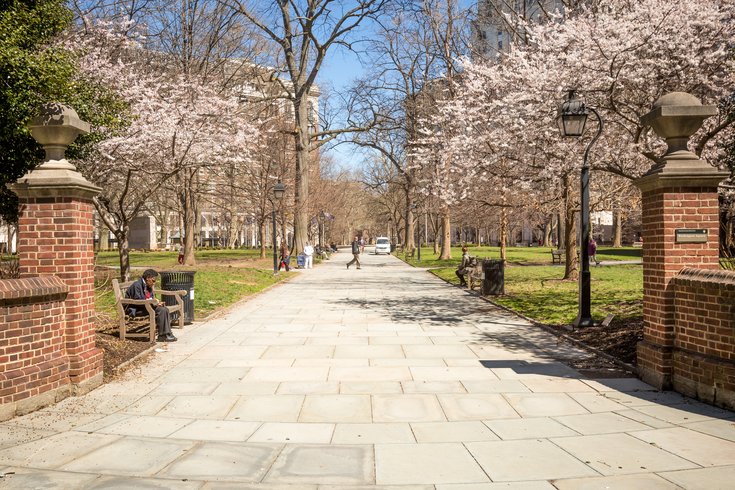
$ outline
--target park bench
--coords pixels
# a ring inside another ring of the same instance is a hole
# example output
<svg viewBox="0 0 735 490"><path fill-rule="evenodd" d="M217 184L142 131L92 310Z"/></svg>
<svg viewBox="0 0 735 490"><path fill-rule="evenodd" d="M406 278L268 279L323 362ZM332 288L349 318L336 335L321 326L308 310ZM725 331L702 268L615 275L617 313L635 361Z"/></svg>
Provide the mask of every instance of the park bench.
<svg viewBox="0 0 735 490"><path fill-rule="evenodd" d="M551 249L552 260L552 264L558 263L561 264L565 259L565 249Z"/></svg>
<svg viewBox="0 0 735 490"><path fill-rule="evenodd" d="M156 327L154 306L154 299L142 300L137 300L125 298L126 291L135 281L121 282L113 278L112 283L119 322L119 333L121 341L127 338L148 338L151 343L155 341L157 332ZM184 328L184 303L182 297L188 295L186 290L174 291L156 290L162 297L169 296L175 298L176 305L166 305L171 313L178 313L178 328ZM131 316L125 313L128 305L143 305L148 312L148 316Z"/></svg>
<svg viewBox="0 0 735 490"><path fill-rule="evenodd" d="M465 280L470 290L474 289L477 285L481 285L484 278L482 263L483 262L475 257L470 256L468 265L466 266L462 275L465 276Z"/></svg>
<svg viewBox="0 0 735 490"><path fill-rule="evenodd" d="M469 268L469 272L467 275L468 281L468 286L471 291L477 286L481 286L484 279L483 265L482 261L474 257L471 257L470 262Z"/></svg>
<svg viewBox="0 0 735 490"><path fill-rule="evenodd" d="M409 251L406 251L405 254L405 259L406 261L415 259L414 258L416 253L416 248L414 248Z"/></svg>

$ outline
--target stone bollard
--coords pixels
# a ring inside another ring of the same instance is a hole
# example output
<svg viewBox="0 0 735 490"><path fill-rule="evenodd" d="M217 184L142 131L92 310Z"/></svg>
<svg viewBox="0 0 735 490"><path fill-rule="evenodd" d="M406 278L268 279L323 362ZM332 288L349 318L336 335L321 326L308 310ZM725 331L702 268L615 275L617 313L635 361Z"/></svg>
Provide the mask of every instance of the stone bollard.
<svg viewBox="0 0 735 490"><path fill-rule="evenodd" d="M32 120L30 126L33 137L44 147L46 154L44 162L9 187L18 195L21 206L18 237L18 251L21 276L55 275L68 286L69 291L64 304L63 331L64 347L69 363L69 377L73 393L78 394L88 391L102 383L102 350L95 348L95 329L91 319L94 309L93 197L100 193L100 188L87 181L65 157L65 151L78 135L89 131L89 124L81 120L74 110L58 103L48 103L41 108L40 115Z"/></svg>
<svg viewBox="0 0 735 490"><path fill-rule="evenodd" d="M654 103L652 111L640 118L643 125L652 127L657 134L666 139L668 150L647 173L634 182L642 191L643 267L644 297L643 304L644 340L637 345L639 374L643 380L660 389L668 389L672 387L674 341L676 335L674 323L674 293L671 281L685 266L700 269L719 269L719 229L718 184L730 174L715 168L700 159L686 147L689 139L701 126L704 120L716 114L718 110L713 106L703 106L697 98L687 93L675 92L663 96Z"/></svg>

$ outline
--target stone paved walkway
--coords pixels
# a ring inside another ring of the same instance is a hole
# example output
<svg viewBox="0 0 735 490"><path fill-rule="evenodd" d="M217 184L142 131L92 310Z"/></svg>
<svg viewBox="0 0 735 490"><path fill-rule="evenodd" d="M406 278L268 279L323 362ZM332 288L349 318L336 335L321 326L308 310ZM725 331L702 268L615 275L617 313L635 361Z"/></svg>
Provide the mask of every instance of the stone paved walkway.
<svg viewBox="0 0 735 490"><path fill-rule="evenodd" d="M670 488L732 489L735 478L735 415L670 393L659 393L635 379L588 380L553 359L586 355L517 318L392 257L363 255L363 270L344 269L349 256L341 252L328 261L208 322L185 328L167 352L155 354L150 364L83 397L68 399L48 409L0 424L0 480L0 488L115 488L360 489L367 488L461 490L495 489Z"/></svg>

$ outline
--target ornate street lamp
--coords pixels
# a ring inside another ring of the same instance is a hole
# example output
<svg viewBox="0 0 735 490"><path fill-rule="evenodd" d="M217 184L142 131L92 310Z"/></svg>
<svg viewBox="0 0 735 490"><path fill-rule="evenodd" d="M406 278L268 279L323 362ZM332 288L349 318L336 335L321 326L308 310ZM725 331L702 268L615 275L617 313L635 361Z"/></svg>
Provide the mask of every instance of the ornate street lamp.
<svg viewBox="0 0 735 490"><path fill-rule="evenodd" d="M580 213L581 237L580 254L581 260L581 270L579 278L579 298L578 315L574 323L574 327L586 327L595 325L591 315L591 277L589 267L589 259L588 246L590 238L589 197L589 165L588 161L591 148L603 131L603 122L599 114L594 108L585 106L584 101L576 97L576 90L572 89L568 91L567 97L558 109L557 118L557 124L563 137L578 137L583 135L589 113L594 114L598 121L598 131L589 143L585 151L581 171L581 209Z"/></svg>
<svg viewBox="0 0 735 490"><path fill-rule="evenodd" d="M276 202L280 204L285 193L285 185L279 180L273 189L273 193L275 200L271 202L273 207L272 212L273 238L273 262L274 274L278 273L279 266L278 257L277 232L276 213Z"/></svg>

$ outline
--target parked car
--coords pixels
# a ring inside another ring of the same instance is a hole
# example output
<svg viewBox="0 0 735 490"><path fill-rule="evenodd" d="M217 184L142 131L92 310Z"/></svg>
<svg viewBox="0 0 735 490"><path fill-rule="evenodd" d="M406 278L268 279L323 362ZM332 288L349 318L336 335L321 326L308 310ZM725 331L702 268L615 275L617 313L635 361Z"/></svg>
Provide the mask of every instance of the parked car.
<svg viewBox="0 0 735 490"><path fill-rule="evenodd" d="M390 254L391 250L390 239L387 237L377 237L375 247L375 255L382 253Z"/></svg>

